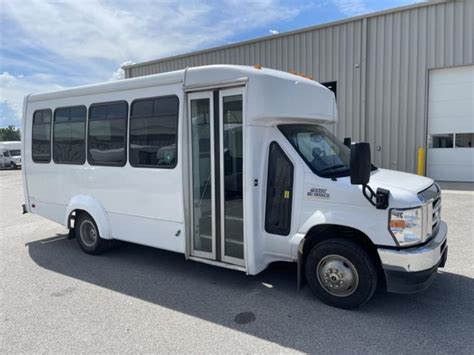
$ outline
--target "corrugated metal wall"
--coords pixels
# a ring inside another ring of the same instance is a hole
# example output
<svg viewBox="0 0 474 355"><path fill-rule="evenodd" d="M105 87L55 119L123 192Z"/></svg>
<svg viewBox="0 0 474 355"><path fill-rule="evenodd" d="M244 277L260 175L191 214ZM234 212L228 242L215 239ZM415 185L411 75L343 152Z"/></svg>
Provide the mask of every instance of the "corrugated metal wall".
<svg viewBox="0 0 474 355"><path fill-rule="evenodd" d="M337 101L339 117L335 132L340 138L351 136L354 140L369 141L372 146L373 161L378 166L411 172L415 172L417 148L426 144L426 131L428 76L428 69L459 65L473 64L474 0L460 0L443 3L427 4L365 17L277 36L142 64L126 69L126 77L134 77L181 69L186 67L210 64L241 64L246 65L261 64L266 67L287 71L292 70L310 75L320 82L337 81Z"/></svg>

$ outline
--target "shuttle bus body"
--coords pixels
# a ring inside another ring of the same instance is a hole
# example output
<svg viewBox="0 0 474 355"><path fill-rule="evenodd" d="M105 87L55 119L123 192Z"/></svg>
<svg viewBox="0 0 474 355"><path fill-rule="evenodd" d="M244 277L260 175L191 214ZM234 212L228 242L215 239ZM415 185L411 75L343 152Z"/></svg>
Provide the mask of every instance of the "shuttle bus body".
<svg viewBox="0 0 474 355"><path fill-rule="evenodd" d="M412 292L425 288L445 262L447 226L440 218L440 190L430 178L372 167L368 185L351 184L351 150L336 139L324 126L333 125L337 118L335 97L331 91L314 81L300 76L258 67L215 65L27 96L24 103L23 134L25 212L35 213L69 228L84 251L94 255L104 251L117 239L184 254L187 259L239 270L254 276L274 261L298 262L298 285L308 284L321 300L336 307L351 308L366 302L379 284L394 292ZM386 207L378 207L363 195L366 186L372 190L385 191Z"/></svg>
<svg viewBox="0 0 474 355"><path fill-rule="evenodd" d="M4 142L0 142L0 167L8 167L13 169L20 168L22 164L21 159L21 155L22 141L6 141Z"/></svg>

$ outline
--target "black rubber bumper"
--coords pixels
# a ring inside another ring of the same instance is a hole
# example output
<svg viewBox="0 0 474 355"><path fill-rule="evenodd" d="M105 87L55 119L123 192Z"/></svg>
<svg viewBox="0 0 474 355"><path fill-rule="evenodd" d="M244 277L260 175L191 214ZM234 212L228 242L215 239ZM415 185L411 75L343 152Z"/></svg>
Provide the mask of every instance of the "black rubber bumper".
<svg viewBox="0 0 474 355"><path fill-rule="evenodd" d="M412 272L388 270L384 270L386 280L387 290L388 292L408 294L422 291L429 287L429 286L433 281L436 276L438 268L444 267L447 259L447 252L448 248L446 247L440 260L433 268L417 272Z"/></svg>

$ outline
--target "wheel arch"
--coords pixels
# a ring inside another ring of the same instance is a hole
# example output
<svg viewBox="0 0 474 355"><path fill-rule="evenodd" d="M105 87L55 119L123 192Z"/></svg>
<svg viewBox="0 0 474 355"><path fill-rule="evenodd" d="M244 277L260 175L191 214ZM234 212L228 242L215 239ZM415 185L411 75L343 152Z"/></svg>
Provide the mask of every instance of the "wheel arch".
<svg viewBox="0 0 474 355"><path fill-rule="evenodd" d="M68 205L66 212L65 221L64 225L71 230L72 226L72 222L75 218L79 212L84 212L90 215L94 220L96 224L100 234L101 238L106 239L112 239L111 232L110 223L107 212L101 204L97 200L90 196L84 195L75 195L71 200Z"/></svg>
<svg viewBox="0 0 474 355"><path fill-rule="evenodd" d="M300 243L298 249L298 256L297 261L298 265L297 270L298 290L306 283L305 273L304 270L307 256L310 250L316 245L329 239L336 238L346 239L354 242L365 248L373 258L376 265L380 284L385 284L385 278L380 259L377 252L377 247L365 233L355 228L347 226L335 224L318 224L309 229Z"/></svg>

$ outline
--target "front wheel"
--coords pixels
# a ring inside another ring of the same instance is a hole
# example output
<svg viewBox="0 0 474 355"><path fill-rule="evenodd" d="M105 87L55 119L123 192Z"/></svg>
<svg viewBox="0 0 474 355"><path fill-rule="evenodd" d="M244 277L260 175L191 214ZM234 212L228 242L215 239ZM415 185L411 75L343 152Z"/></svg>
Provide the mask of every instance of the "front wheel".
<svg viewBox="0 0 474 355"><path fill-rule="evenodd" d="M10 168L12 169L16 169L17 166L16 165L14 162L10 162Z"/></svg>
<svg viewBox="0 0 474 355"><path fill-rule="evenodd" d="M110 248L113 244L113 240L107 240L100 237L98 229L96 224L94 220L91 216L86 213L81 213L78 217L78 219L74 227L77 240L82 250L88 254L96 255L101 253L105 251Z"/></svg>
<svg viewBox="0 0 474 355"><path fill-rule="evenodd" d="M330 239L315 245L310 251L306 260L306 269L305 267L306 278L310 287L316 296L325 303L335 307L349 309L357 307L367 302L372 296L377 286L377 273L376 266L370 254L363 248L354 242L343 239Z"/></svg>

